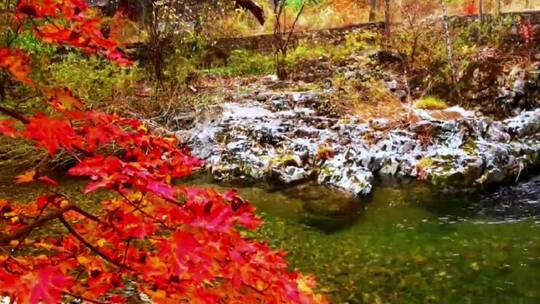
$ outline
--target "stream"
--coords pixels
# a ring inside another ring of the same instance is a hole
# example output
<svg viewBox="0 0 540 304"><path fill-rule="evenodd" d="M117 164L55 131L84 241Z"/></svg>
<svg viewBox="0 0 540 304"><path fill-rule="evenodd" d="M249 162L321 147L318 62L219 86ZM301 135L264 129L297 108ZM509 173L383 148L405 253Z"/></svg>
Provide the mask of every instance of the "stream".
<svg viewBox="0 0 540 304"><path fill-rule="evenodd" d="M540 303L540 175L517 185L507 186L485 193L446 193L437 191L427 185L414 182L408 184L384 183L375 187L371 196L359 201L341 193L318 185L306 185L282 189L268 186L238 188L241 196L256 205L266 222L258 236L286 250L293 266L305 272L314 273L319 279L323 291L330 294L332 303ZM199 185L211 185L205 178L193 182Z"/></svg>
<svg viewBox="0 0 540 304"><path fill-rule="evenodd" d="M419 182L377 183L371 195L360 200L346 194L315 184L287 187L264 185L236 187L242 197L256 205L258 212L265 220L263 227L251 236L269 242L272 246L286 250L292 267L317 276L321 290L329 295L332 303L540 303L540 175L516 185L502 187L486 193L443 193ZM0 187L0 197L25 201L35 197L41 189L31 186L14 188L3 182ZM200 177L185 182L194 185L230 189L232 185L214 185L209 177ZM85 186L78 180L63 181L75 194Z"/></svg>

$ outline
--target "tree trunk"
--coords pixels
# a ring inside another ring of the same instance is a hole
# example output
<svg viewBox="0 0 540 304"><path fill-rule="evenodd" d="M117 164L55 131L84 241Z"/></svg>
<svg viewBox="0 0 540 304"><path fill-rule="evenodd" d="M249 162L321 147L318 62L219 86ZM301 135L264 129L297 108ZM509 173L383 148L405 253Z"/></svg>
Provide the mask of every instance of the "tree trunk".
<svg viewBox="0 0 540 304"><path fill-rule="evenodd" d="M448 14L448 10L444 0L441 0L440 2L443 13L443 21L445 37L446 42L448 62L450 66L451 70L452 84L455 85L457 81L457 74L455 66L453 60L453 53L452 40L450 30Z"/></svg>
<svg viewBox="0 0 540 304"><path fill-rule="evenodd" d="M498 21L500 21L501 11L501 0L496 0L496 17Z"/></svg>
<svg viewBox="0 0 540 304"><path fill-rule="evenodd" d="M391 17L390 4L390 0L385 0L385 34L387 38L390 37L391 31Z"/></svg>
<svg viewBox="0 0 540 304"><path fill-rule="evenodd" d="M482 23L484 22L483 5L483 0L478 0L478 8L479 12L478 17L479 17L479 21Z"/></svg>
<svg viewBox="0 0 540 304"><path fill-rule="evenodd" d="M370 0L370 7L369 18L369 22L375 22L376 18L377 2L377 0Z"/></svg>
<svg viewBox="0 0 540 304"><path fill-rule="evenodd" d="M281 51L277 51L275 54L275 60L276 74L279 80L284 80L288 79L288 72L286 66L285 60L286 56L286 52L282 53Z"/></svg>

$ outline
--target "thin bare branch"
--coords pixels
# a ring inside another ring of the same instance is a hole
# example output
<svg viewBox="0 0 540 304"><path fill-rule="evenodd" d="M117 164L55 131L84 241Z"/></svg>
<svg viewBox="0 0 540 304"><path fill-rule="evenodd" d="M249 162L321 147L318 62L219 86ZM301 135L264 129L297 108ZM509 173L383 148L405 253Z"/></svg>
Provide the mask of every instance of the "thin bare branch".
<svg viewBox="0 0 540 304"><path fill-rule="evenodd" d="M76 239L88 248L97 255L99 256L108 262L122 269L133 270L128 266L120 263L112 259L102 252L96 247L89 243L84 237L79 234L69 222L62 216L60 216L59 219L61 222Z"/></svg>

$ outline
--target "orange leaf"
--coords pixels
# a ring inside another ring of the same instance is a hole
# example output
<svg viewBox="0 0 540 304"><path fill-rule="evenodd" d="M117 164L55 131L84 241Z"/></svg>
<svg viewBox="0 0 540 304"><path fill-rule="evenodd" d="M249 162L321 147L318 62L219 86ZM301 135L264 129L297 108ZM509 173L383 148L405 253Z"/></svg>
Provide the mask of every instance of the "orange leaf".
<svg viewBox="0 0 540 304"><path fill-rule="evenodd" d="M28 183L32 182L36 180L36 176L37 174L35 170L31 170L24 173L15 177L16 183L19 184Z"/></svg>
<svg viewBox="0 0 540 304"><path fill-rule="evenodd" d="M75 97L71 91L67 89L57 88L43 88L43 93L51 98L51 102L52 106L60 110L65 110L82 109L82 102L79 98Z"/></svg>
<svg viewBox="0 0 540 304"><path fill-rule="evenodd" d="M29 57L20 50L18 49L0 48L0 68L8 70L11 75L16 79L29 85L33 85L32 80L28 77L31 70L29 63Z"/></svg>

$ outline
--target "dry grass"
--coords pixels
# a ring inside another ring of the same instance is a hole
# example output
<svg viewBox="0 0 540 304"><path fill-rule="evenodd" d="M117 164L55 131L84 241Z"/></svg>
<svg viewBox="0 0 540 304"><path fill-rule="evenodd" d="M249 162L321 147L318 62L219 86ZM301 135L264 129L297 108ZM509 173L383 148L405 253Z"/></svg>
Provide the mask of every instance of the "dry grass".
<svg viewBox="0 0 540 304"><path fill-rule="evenodd" d="M337 93L331 96L332 104L342 112L358 115L362 120L367 121L371 119L385 118L391 120L399 120L403 114L407 113L407 108L394 94L387 89L381 81L369 81L366 83L355 81L350 82L348 81L341 82L338 78L335 84L338 89Z"/></svg>

